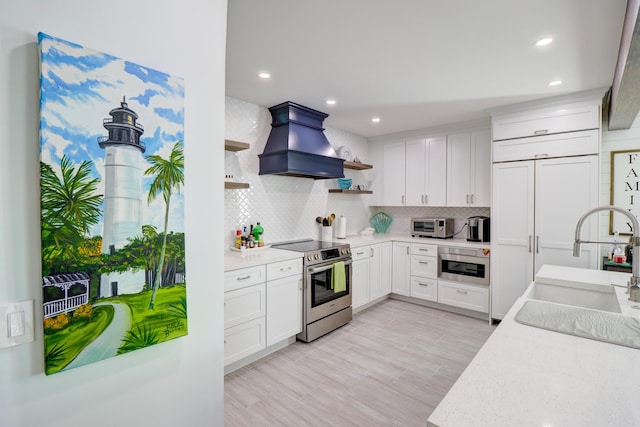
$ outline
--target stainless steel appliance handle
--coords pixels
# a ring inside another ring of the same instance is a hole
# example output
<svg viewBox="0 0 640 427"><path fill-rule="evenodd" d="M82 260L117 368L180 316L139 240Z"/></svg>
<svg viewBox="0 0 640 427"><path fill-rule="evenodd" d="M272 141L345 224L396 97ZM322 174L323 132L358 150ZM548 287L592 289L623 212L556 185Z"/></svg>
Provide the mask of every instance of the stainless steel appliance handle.
<svg viewBox="0 0 640 427"><path fill-rule="evenodd" d="M335 261L327 265L321 266L322 267L309 268L309 273L313 274L325 271L332 269L335 263ZM349 265L352 263L352 259L349 259L344 261L345 265Z"/></svg>

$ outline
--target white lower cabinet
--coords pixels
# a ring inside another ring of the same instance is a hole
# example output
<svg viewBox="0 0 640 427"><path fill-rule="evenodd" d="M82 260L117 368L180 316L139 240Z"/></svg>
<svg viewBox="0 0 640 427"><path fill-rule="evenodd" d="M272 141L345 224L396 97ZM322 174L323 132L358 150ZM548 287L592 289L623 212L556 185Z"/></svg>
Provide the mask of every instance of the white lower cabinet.
<svg viewBox="0 0 640 427"><path fill-rule="evenodd" d="M266 325L265 316L238 325L224 330L224 361L225 365L232 363L263 349L266 348L265 337L265 327Z"/></svg>
<svg viewBox="0 0 640 427"><path fill-rule="evenodd" d="M405 296L410 296L411 292L410 261L411 257L410 249L411 245L409 243L401 242L393 242L392 280L391 289L392 293Z"/></svg>
<svg viewBox="0 0 640 427"><path fill-rule="evenodd" d="M466 284L442 280L438 280L438 302L444 304L455 306L466 309L485 313L489 312L489 286Z"/></svg>
<svg viewBox="0 0 640 427"><path fill-rule="evenodd" d="M302 258L225 272L224 317L225 332L224 363L227 365L251 355L271 345L295 335L301 331L302 325Z"/></svg>
<svg viewBox="0 0 640 427"><path fill-rule="evenodd" d="M352 280L351 284L352 298L352 308L356 309L374 300L382 297L391 293L392 255L393 247L391 242L376 244L352 248Z"/></svg>
<svg viewBox="0 0 640 427"><path fill-rule="evenodd" d="M225 292L224 297L224 325L225 329L229 328L254 319L265 316L266 312L266 306L265 283L260 284Z"/></svg>
<svg viewBox="0 0 640 427"><path fill-rule="evenodd" d="M371 253L369 279L370 283L370 290L369 294L370 300L375 300L391 293L391 274L392 252L392 242L387 242L385 243L375 244L370 246Z"/></svg>
<svg viewBox="0 0 640 427"><path fill-rule="evenodd" d="M267 325L267 347L297 334L302 331L302 275L295 275L267 282L267 311L266 315Z"/></svg>
<svg viewBox="0 0 640 427"><path fill-rule="evenodd" d="M438 297L438 283L437 279L432 279L421 277L416 277L412 276L410 280L410 295L413 297L433 301L437 301Z"/></svg>
<svg viewBox="0 0 640 427"><path fill-rule="evenodd" d="M416 298L433 301L437 301L438 297L437 279L438 273L438 260L437 256L438 250L437 245L421 244L412 243L410 247L411 256L410 257L410 296Z"/></svg>
<svg viewBox="0 0 640 427"><path fill-rule="evenodd" d="M370 251L368 246L364 246L362 247L352 248L352 279L351 283L352 301L352 308L356 309L368 303L369 301L369 287Z"/></svg>

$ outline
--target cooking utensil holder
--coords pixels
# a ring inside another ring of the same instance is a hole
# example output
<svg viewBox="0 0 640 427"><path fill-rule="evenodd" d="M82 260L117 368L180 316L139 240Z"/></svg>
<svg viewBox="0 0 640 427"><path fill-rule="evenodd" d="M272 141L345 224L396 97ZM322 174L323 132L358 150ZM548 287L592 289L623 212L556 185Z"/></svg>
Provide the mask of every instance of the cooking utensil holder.
<svg viewBox="0 0 640 427"><path fill-rule="evenodd" d="M321 240L324 241L332 241L333 234L332 231L333 231L332 226L322 226L321 229Z"/></svg>

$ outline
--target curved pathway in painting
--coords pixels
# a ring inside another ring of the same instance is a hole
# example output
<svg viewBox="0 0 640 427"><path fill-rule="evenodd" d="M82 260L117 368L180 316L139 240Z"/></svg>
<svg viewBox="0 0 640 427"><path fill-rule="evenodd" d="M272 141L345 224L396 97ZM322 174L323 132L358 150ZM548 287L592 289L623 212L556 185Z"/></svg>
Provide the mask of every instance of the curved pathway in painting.
<svg viewBox="0 0 640 427"><path fill-rule="evenodd" d="M126 304L105 302L96 304L95 306L106 305L111 305L114 309L114 315L112 321L108 326L97 338L81 351L75 359L66 366L63 370L71 369L115 356L117 349L121 346L123 338L130 329L132 320L130 310Z"/></svg>

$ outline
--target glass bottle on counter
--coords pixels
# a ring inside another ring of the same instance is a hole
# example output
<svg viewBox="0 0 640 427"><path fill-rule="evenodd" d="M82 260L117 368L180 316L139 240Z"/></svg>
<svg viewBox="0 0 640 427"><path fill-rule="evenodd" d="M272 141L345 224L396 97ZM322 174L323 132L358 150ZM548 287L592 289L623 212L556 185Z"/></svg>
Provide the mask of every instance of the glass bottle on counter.
<svg viewBox="0 0 640 427"><path fill-rule="evenodd" d="M256 242L258 247L263 247L264 245L263 237L262 237L264 230L264 228L262 227L260 222L258 222L253 230L254 238Z"/></svg>

